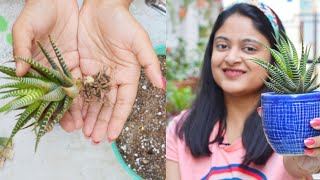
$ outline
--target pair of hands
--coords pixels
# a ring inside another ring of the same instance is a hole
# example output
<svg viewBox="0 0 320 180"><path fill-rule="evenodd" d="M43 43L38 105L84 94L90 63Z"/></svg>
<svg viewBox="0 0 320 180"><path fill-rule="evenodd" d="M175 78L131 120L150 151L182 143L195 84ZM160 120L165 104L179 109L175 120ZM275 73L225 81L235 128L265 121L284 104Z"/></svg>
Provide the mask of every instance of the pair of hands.
<svg viewBox="0 0 320 180"><path fill-rule="evenodd" d="M307 148L305 150L305 155L303 156L284 156L284 164L287 170L293 175L300 176L304 176L308 177L312 174L320 172L320 136L316 137L311 137L304 140L304 143ZM316 118L310 121L310 126L315 129L320 131L320 118ZM262 111L261 107L260 106L257 110L260 117L262 117L261 115Z"/></svg>
<svg viewBox="0 0 320 180"><path fill-rule="evenodd" d="M53 37L74 78L81 78L87 76L97 74L105 65L110 69L112 88L108 95L110 102L104 104L99 102L93 101L88 104L84 104L80 97L74 100L72 107L60 121L62 128L68 132L82 128L83 133L86 138L91 138L94 143L99 143L107 134L109 143L114 141L119 135L130 112L136 96L140 74L140 68L143 66L148 77L155 86L160 88L164 88L164 81L160 69L160 64L154 51L147 33L143 29L140 25L129 12L129 6L132 0L119 0L115 1L95 0L85 0L80 10L76 0L27 0L23 9L13 26L12 32L13 38L13 52L14 56L18 55L23 57L32 58L43 64L50 65L35 42L36 40L40 41L49 52L53 54L48 38L49 34ZM16 59L17 76L22 76L29 70L30 66L22 61Z"/></svg>

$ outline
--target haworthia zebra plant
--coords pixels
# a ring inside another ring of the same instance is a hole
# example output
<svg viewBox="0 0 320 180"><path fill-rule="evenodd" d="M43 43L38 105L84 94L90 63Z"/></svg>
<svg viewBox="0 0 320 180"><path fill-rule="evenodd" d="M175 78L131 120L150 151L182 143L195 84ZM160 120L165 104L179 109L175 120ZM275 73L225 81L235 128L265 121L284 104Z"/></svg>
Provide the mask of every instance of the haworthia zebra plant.
<svg viewBox="0 0 320 180"><path fill-rule="evenodd" d="M265 45L264 45L269 51L275 60L273 65L263 60L255 58L248 59L259 65L265 69L269 72L269 81L262 79L267 87L273 91L279 94L298 94L307 93L312 91L320 87L320 86L317 82L318 73L313 78L312 76L315 70L316 65L320 60L320 56L317 60L315 57L309 68L307 68L307 63L309 55L310 50L310 46L305 48L302 41L302 50L300 60L295 47L291 40L285 34L280 36L280 40L277 39L276 46L279 50L272 49Z"/></svg>
<svg viewBox="0 0 320 180"><path fill-rule="evenodd" d="M57 58L61 68L57 65L44 47L38 42L37 43L52 67L45 67L34 60L21 57L15 57L31 65L31 68L36 72L29 72L22 77L17 77L15 73L15 69L10 67L0 66L0 72L1 72L10 76L5 78L14 81L0 86L1 91L0 94L3 94L2 99L7 98L14 98L14 99L0 108L0 112L9 112L13 110L24 110L18 117L16 124L7 142L11 143L17 132L25 128L33 126L36 136L36 141L35 150L36 150L41 137L56 125L70 107L74 98L79 95L80 80L74 80L64 60L55 44L49 35L49 39Z"/></svg>

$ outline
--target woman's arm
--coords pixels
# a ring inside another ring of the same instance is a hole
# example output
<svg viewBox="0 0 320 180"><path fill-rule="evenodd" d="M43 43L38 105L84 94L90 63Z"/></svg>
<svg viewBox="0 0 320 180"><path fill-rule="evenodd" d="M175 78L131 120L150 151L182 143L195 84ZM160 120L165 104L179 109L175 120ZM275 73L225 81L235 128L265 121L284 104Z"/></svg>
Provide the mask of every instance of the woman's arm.
<svg viewBox="0 0 320 180"><path fill-rule="evenodd" d="M284 166L287 171L290 175L298 178L302 178L304 180L312 180L312 176L311 175L313 171L307 171L300 167L299 166L297 161L296 158L300 158L301 160L301 157L285 156L284 155L283 160Z"/></svg>
<svg viewBox="0 0 320 180"><path fill-rule="evenodd" d="M177 162L170 160L167 159L166 162L166 180L180 180L179 166Z"/></svg>

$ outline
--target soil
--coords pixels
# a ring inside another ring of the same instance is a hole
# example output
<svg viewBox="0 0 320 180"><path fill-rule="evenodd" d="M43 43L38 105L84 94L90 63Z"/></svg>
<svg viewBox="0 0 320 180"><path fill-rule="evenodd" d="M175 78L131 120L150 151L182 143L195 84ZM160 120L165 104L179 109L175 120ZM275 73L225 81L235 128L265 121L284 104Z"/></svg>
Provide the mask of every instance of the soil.
<svg viewBox="0 0 320 180"><path fill-rule="evenodd" d="M165 134L167 122L166 119L166 111L165 107L166 99L166 93L164 90L154 87L150 82L142 70L139 83L139 87L135 103L132 111L127 121L121 134L116 142L119 151L127 165L141 177L144 179L150 179L154 180L159 179L165 179ZM165 61L167 57L163 55L158 57L161 63L162 74L165 75L166 65Z"/></svg>

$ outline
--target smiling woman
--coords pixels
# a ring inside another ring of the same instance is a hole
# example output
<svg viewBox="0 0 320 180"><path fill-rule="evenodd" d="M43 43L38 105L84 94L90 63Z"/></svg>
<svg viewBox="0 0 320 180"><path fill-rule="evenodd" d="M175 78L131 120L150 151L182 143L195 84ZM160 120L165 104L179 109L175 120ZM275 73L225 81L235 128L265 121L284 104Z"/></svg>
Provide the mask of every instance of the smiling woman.
<svg viewBox="0 0 320 180"><path fill-rule="evenodd" d="M289 166L283 163L283 157L273 152L264 135L261 120L256 110L260 105L260 94L268 89L260 79L267 79L268 75L265 69L246 59L253 58L258 58L271 63L275 61L269 52L261 43L275 49L276 37L279 37L279 32L284 33L284 29L280 20L277 16L268 6L261 4L257 6L242 3L236 4L225 10L219 15L213 28L205 53L201 77L200 90L190 109L181 113L169 126L167 130L167 146L166 150L167 166L167 179L256 179L266 179L273 180L284 179L288 180L300 178L308 174L299 173L298 169L286 171L297 164L295 163Z"/></svg>
<svg viewBox="0 0 320 180"><path fill-rule="evenodd" d="M261 34L253 25L251 19L239 14L234 14L228 18L217 32L213 44L213 49L211 61L212 74L216 83L223 89L225 93L237 96L252 93L255 95L260 93L259 90L262 86L262 82L260 78L266 79L267 75L266 71L255 63L243 60L253 57L264 59L270 62L270 54L259 41L270 46L268 39Z"/></svg>

